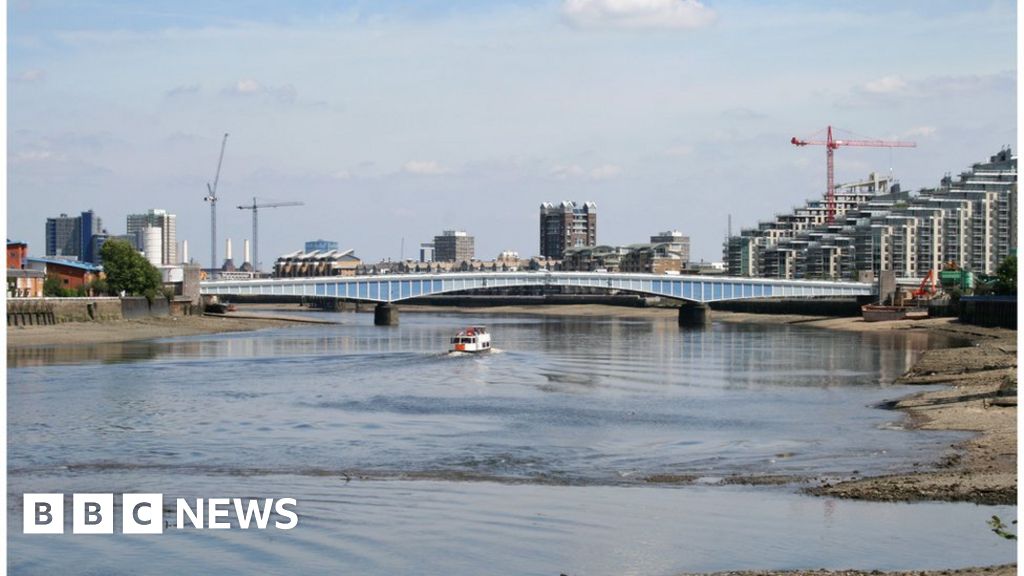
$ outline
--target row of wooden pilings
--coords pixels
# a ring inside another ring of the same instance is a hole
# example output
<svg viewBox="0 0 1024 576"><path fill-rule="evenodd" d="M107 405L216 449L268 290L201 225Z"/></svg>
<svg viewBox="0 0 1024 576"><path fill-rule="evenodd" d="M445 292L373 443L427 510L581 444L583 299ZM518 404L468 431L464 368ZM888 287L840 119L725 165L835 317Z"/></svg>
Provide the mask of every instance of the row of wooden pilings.
<svg viewBox="0 0 1024 576"><path fill-rule="evenodd" d="M7 312L7 326L13 326L53 325L57 323L53 311L34 311L30 312Z"/></svg>

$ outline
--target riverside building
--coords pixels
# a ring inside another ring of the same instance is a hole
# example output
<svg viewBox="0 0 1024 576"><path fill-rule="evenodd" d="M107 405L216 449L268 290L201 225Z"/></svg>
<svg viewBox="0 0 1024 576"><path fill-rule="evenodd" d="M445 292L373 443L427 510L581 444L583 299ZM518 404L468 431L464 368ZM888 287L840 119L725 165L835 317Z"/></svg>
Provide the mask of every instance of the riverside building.
<svg viewBox="0 0 1024 576"><path fill-rule="evenodd" d="M467 234L467 232L458 230L444 230L441 235L434 237L433 246L433 260L441 262L449 261L452 262L461 262L473 260L475 252L474 243L474 237Z"/></svg>
<svg viewBox="0 0 1024 576"><path fill-rule="evenodd" d="M127 235L137 238L136 245L145 250L147 235L152 236L153 232L146 230L153 228L159 229L160 247L160 265L174 265L180 263L177 259L176 216L161 209L150 209L144 214L128 214L127 219ZM147 254L151 261L156 262L156 256ZM155 239L150 239L150 245L155 245Z"/></svg>
<svg viewBox="0 0 1024 576"><path fill-rule="evenodd" d="M566 249L597 245L597 208L595 202L587 202L580 204L568 201L564 201L559 204L543 203L540 207L540 254L546 258L563 259Z"/></svg>
<svg viewBox="0 0 1024 576"><path fill-rule="evenodd" d="M891 271L899 278L920 278L950 262L976 273L993 274L1001 261L1015 252L1017 244L1016 214L1017 210L1017 158L1010 149L1004 149L984 162L974 164L955 178L949 175L942 178L938 187L920 190L917 194L901 191L896 184L872 174L867 180L837 187L837 212L834 224L826 224L826 206L823 200L809 201L806 205L730 237L725 243L724 254L730 275L796 279L857 279L861 272Z"/></svg>

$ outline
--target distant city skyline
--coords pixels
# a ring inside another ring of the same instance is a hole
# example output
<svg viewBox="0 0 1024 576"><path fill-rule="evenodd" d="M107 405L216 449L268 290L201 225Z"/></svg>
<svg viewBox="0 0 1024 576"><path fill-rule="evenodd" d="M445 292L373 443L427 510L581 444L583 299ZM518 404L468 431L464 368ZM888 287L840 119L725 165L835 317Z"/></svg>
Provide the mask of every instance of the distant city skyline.
<svg viewBox="0 0 1024 576"><path fill-rule="evenodd" d="M506 249L537 256L537 205L565 200L594 201L601 207L600 244L642 243L660 230L678 230L690 237L691 260L720 260L730 213L735 232L824 193L826 156L821 148L795 148L788 139L808 136L830 124L868 137L916 140L919 148L906 150L840 149L836 154L836 181L847 182L892 169L905 189L935 186L946 172L958 173L1017 140L1016 3L1009 1L966 3L949 1L832 3L650 0L632 5L603 0L464 3L400 2L207 3L158 1L137 5L105 2L35 3L12 0L8 10L8 238L27 241L32 255L44 252L46 218L93 209L116 235L127 216L158 205L177 216L177 240L189 240L189 253L206 267L209 250L209 206L202 200L215 171L222 135L230 131L219 188L218 242L250 238L251 213L235 208L253 198L303 201L305 206L261 213L260 248L264 263L301 248L312 237L332 238L367 262L399 257L402 248L430 242L440 229L470 230L478 258L491 259Z"/></svg>

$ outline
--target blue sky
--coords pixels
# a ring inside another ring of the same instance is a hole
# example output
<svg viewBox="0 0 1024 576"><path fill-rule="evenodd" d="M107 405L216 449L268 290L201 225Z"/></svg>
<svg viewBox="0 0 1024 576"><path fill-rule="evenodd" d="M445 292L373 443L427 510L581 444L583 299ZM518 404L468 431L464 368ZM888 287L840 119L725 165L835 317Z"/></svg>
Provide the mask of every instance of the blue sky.
<svg viewBox="0 0 1024 576"><path fill-rule="evenodd" d="M507 248L526 256L538 253L537 210L541 201L592 200L599 204L599 243L638 243L660 230L679 229L691 236L694 258L718 261L729 213L737 230L824 192L824 149L791 147L789 137L809 135L830 124L868 137L914 139L920 147L909 150L841 149L837 154L837 181L892 169L906 188L929 186L1016 141L1016 7L1014 2L762 2L670 0L581 0L522 2L56 2L11 0L8 9L8 233L42 251L45 217L94 208L110 233L123 233L126 214L156 207L178 214L178 234L205 266L209 257L209 215L204 186L214 176L221 135L230 132L220 186L219 233L239 243L250 235L250 213L233 208L249 199L301 200L307 205L263 212L260 238L264 268L278 254L298 249L309 238L335 239L365 259L398 258L404 236L406 257L443 228L463 228L476 236L478 257L491 258Z"/></svg>

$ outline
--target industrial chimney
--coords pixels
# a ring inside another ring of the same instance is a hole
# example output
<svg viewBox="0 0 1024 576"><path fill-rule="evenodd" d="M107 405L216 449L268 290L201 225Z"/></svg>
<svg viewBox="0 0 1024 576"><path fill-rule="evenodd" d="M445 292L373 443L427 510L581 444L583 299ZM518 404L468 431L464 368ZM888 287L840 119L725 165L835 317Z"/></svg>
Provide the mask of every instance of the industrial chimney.
<svg viewBox="0 0 1024 576"><path fill-rule="evenodd" d="M226 257L224 263L222 267L222 271L230 272L236 271L236 268L233 262L232 251L232 243L230 238L226 238Z"/></svg>

